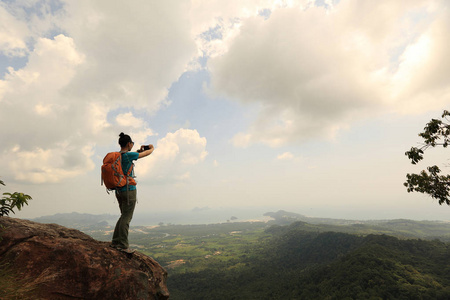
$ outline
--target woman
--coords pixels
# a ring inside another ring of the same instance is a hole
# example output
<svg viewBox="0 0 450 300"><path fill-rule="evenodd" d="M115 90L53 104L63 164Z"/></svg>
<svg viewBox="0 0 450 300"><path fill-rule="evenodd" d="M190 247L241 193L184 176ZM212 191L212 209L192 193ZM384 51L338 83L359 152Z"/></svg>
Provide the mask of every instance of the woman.
<svg viewBox="0 0 450 300"><path fill-rule="evenodd" d="M116 197L118 201L121 215L116 224L112 240L111 247L127 253L132 253L135 251L129 248L128 237L129 225L133 216L134 211L137 199L136 194L137 196L136 182L134 179L134 161L147 156L151 154L154 149L153 145L143 146L136 152L130 152L134 145L134 143L129 135L127 135L122 132L118 141L121 148L120 152L122 155L122 169L125 175L129 174L127 181L127 185L116 190Z"/></svg>

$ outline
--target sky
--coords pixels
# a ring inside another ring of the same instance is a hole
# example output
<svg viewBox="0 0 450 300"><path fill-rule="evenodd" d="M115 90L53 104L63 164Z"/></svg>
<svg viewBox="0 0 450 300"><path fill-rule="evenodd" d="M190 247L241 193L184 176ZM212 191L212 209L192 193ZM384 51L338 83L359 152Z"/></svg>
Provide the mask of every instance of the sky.
<svg viewBox="0 0 450 300"><path fill-rule="evenodd" d="M128 1L92 0L63 1L55 0L1 0L0 5L0 178L6 183L1 192L23 191L34 199L14 217L29 218L60 213L119 214L114 194L107 194L100 181L100 167L106 153L119 150L118 139L120 132L128 133L138 145L154 144L153 154L136 162L139 213L228 208L287 210L310 216L361 219L381 219L404 218L423 220L450 220L450 210L424 194L407 193L403 184L407 173L417 172L435 163L448 172L448 153L443 149L430 149L419 166L411 165L404 153L421 141L417 135L431 118L438 118L450 103L450 62L446 49L450 48L450 3L445 0L378 1L364 0L281 0L277 1L203 0Z"/></svg>

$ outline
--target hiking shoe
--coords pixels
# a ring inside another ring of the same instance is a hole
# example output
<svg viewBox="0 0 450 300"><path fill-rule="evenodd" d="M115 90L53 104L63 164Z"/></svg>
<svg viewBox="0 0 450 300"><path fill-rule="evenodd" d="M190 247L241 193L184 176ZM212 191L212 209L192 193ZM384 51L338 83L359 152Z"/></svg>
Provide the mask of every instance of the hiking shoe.
<svg viewBox="0 0 450 300"><path fill-rule="evenodd" d="M119 248L117 245L111 244L108 246L114 249L118 250Z"/></svg>
<svg viewBox="0 0 450 300"><path fill-rule="evenodd" d="M111 244L110 243L110 247L122 252L129 254L131 254L135 252L135 250L134 249L126 248L122 248L118 246Z"/></svg>
<svg viewBox="0 0 450 300"><path fill-rule="evenodd" d="M135 249L125 248L127 249L122 248L118 248L119 251L129 254L131 254L135 252Z"/></svg>

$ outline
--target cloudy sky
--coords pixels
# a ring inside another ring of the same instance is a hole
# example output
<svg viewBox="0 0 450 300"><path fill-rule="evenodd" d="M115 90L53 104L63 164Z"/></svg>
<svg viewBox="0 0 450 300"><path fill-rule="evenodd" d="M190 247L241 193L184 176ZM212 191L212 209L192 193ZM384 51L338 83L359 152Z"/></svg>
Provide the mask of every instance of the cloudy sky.
<svg viewBox="0 0 450 300"><path fill-rule="evenodd" d="M151 156L136 162L139 212L190 210L196 207L263 207L288 210L312 216L360 218L450 219L450 210L425 195L407 193L403 185L406 173L418 171L431 164L445 165L449 155L442 150L428 152L424 162L417 167L410 164L404 153L420 141L417 135L431 118L437 118L450 104L450 62L447 51L450 47L450 3L445 0L376 1L366 0L291 0L267 1L215 0L115 1L1 0L0 8L0 177L6 184L2 191L20 191L30 194L34 200L15 216L28 217L70 212L118 214L113 195L108 195L100 184L100 167L105 153L118 150L119 132L130 134L137 145L153 143L156 149Z"/></svg>

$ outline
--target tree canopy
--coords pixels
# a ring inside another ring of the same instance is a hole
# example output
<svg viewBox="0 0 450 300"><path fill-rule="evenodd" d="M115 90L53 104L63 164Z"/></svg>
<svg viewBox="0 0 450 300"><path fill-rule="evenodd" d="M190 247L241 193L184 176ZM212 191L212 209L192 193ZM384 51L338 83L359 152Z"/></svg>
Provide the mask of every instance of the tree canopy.
<svg viewBox="0 0 450 300"><path fill-rule="evenodd" d="M418 174L407 174L407 180L404 184L408 192L418 192L430 195L433 198L438 200L439 204L445 204L450 205L450 175L440 175L441 170L437 165L427 167L427 171L423 170ZM416 164L423 159L425 150L431 147L441 146L445 148L449 145L450 141L450 119L449 121L450 111L444 110L441 119L433 119L425 125L423 132L419 133L419 135L423 140L420 147L413 147L404 154L411 160L411 164Z"/></svg>

